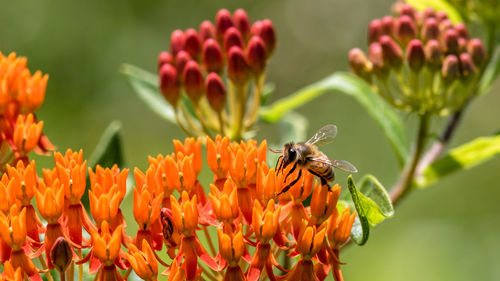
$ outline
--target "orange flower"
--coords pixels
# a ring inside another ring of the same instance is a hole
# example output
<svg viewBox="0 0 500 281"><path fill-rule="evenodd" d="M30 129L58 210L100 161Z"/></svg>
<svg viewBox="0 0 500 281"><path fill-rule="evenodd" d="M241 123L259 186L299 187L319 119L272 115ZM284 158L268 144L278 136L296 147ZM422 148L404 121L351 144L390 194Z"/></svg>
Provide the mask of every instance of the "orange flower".
<svg viewBox="0 0 500 281"><path fill-rule="evenodd" d="M309 225L314 225L318 226L328 219L332 213L336 210L337 201L339 197L341 189L337 184L331 188L327 185L321 185L315 184L314 191L311 199L310 208L311 216L309 220Z"/></svg>
<svg viewBox="0 0 500 281"><path fill-rule="evenodd" d="M89 170L89 174L90 184L93 191L97 197L103 193L108 193L114 185L118 187L118 191L123 200L126 193L126 183L128 175L129 169L121 169L116 164L110 168L104 168L99 165L97 165L94 173L90 167Z"/></svg>
<svg viewBox="0 0 500 281"><path fill-rule="evenodd" d="M223 259L219 261L219 266L223 269L227 267L223 280L226 281L244 281L245 277L243 273L239 264L239 260L244 254L248 254L244 242L242 233L240 228L235 234L231 233L231 235L224 233L221 229L217 229L218 233L220 254Z"/></svg>
<svg viewBox="0 0 500 281"><path fill-rule="evenodd" d="M198 223L198 216L197 197L195 196L190 200L187 191L182 191L182 201L181 203L173 196L170 197L171 201L173 221L174 224L177 229L186 236L191 236L195 235L195 231L197 227Z"/></svg>
<svg viewBox="0 0 500 281"><path fill-rule="evenodd" d="M238 200L237 195L237 190L232 180L231 179L227 179L224 184L222 192L215 185L211 184L210 186L211 192L209 196L213 211L218 220L224 223L225 225L233 223L238 216L239 212Z"/></svg>
<svg viewBox="0 0 500 281"><path fill-rule="evenodd" d="M336 208L333 213L329 219L327 229L327 235L330 245L327 249L330 256L330 262L333 266L332 273L333 276L336 281L343 281L342 273L340 269L339 249L349 238L352 226L354 222L356 216L356 212L350 214L350 207L345 208L342 213L340 217Z"/></svg>
<svg viewBox="0 0 500 281"><path fill-rule="evenodd" d="M13 142L15 150L20 156L24 156L36 147L39 141L40 137L42 133L43 125L43 121L35 122L33 114L28 114L27 116L21 115L18 116L15 127L13 137Z"/></svg>
<svg viewBox="0 0 500 281"><path fill-rule="evenodd" d="M4 262L4 271L0 276L0 281L22 281L23 279L23 273L20 267L19 267L15 269L9 261Z"/></svg>
<svg viewBox="0 0 500 281"><path fill-rule="evenodd" d="M108 193L103 193L99 196L96 196L93 191L89 191L89 198L91 213L95 221L97 226L101 225L105 221L114 225L114 221L118 218L119 208L120 203L122 198L117 186L113 186Z"/></svg>
<svg viewBox="0 0 500 281"><path fill-rule="evenodd" d="M142 250L142 246L141 241L145 240L157 250L161 249L163 244L162 233L162 228L160 218L160 211L163 197L163 193L158 194L155 198L145 187L141 190L134 188L133 195L134 196L133 211L135 219L139 226L135 239L134 244Z"/></svg>
<svg viewBox="0 0 500 281"><path fill-rule="evenodd" d="M158 264L153 251L146 240L142 240L142 251L140 250L133 244L129 245L129 253L126 254L126 257L133 269L139 277L145 280L149 281L153 281L157 280L158 270Z"/></svg>
<svg viewBox="0 0 500 281"><path fill-rule="evenodd" d="M174 259L170 267L170 272L169 272L167 281L179 281L186 280L186 273L184 267L179 267L176 259Z"/></svg>
<svg viewBox="0 0 500 281"><path fill-rule="evenodd" d="M229 169L231 165L231 155L229 150L227 149L229 145L229 137L222 137L219 135L217 135L214 142L211 138L207 138L207 159L208 165L215 175L214 183L218 186L218 180L224 180L228 175ZM223 181L219 184L221 185L224 183ZM221 188L220 186L217 187Z"/></svg>
<svg viewBox="0 0 500 281"><path fill-rule="evenodd" d="M202 166L201 142L201 138L185 138L184 144L177 140L173 141L176 156L179 152L187 156L193 155L193 165L194 171L197 177L201 170Z"/></svg>

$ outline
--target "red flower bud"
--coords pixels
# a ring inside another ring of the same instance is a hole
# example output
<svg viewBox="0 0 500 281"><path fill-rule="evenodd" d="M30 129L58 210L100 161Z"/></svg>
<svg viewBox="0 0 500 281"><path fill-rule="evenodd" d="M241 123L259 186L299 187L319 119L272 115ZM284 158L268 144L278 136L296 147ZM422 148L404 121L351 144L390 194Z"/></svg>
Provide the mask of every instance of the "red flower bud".
<svg viewBox="0 0 500 281"><path fill-rule="evenodd" d="M228 10L224 9L220 9L222 10L219 10L216 16L215 22L216 30L216 35L218 40L221 41L223 40L226 30L233 26L234 26L231 14Z"/></svg>
<svg viewBox="0 0 500 281"><path fill-rule="evenodd" d="M455 29L457 32L459 37L466 39L470 38L469 37L468 29L464 23L458 23L455 25Z"/></svg>
<svg viewBox="0 0 500 281"><path fill-rule="evenodd" d="M199 27L199 37L202 42L210 38L215 38L215 28L211 21L206 20L202 22Z"/></svg>
<svg viewBox="0 0 500 281"><path fill-rule="evenodd" d="M348 58L351 69L355 74L367 80L370 76L370 72L372 68L372 65L363 52L363 51L358 48L355 48L349 51L349 53Z"/></svg>
<svg viewBox="0 0 500 281"><path fill-rule="evenodd" d="M486 53L484 47L484 46L481 40L476 38L472 38L468 43L467 50L470 55L472 59L472 60L477 67L481 67L484 62L486 57Z"/></svg>
<svg viewBox="0 0 500 281"><path fill-rule="evenodd" d="M194 60L190 60L185 66L183 74L184 88L188 97L194 102L198 102L203 95L204 91L204 80L203 75L199 66Z"/></svg>
<svg viewBox="0 0 500 281"><path fill-rule="evenodd" d="M171 54L168 52L164 51L160 53L158 57L158 70L160 69L163 64L172 64L173 59Z"/></svg>
<svg viewBox="0 0 500 281"><path fill-rule="evenodd" d="M460 53L467 52L467 39L460 37L458 39L458 52Z"/></svg>
<svg viewBox="0 0 500 281"><path fill-rule="evenodd" d="M402 15L397 19L396 26L396 35L403 45L404 46L412 39L416 37L417 33L417 29L414 20L410 17L406 15Z"/></svg>
<svg viewBox="0 0 500 281"><path fill-rule="evenodd" d="M222 53L219 44L213 39L208 39L204 42L203 51L203 64L207 72L215 72L219 73L222 71L224 64Z"/></svg>
<svg viewBox="0 0 500 281"><path fill-rule="evenodd" d="M252 24L251 29L251 34L254 35L259 35L260 37L260 33L262 28L262 22L260 21L256 21Z"/></svg>
<svg viewBox="0 0 500 281"><path fill-rule="evenodd" d="M266 66L266 61L267 63L266 56L265 45L261 37L253 35L250 40L247 47L246 52L246 57L249 68L253 75L257 77L263 72Z"/></svg>
<svg viewBox="0 0 500 281"><path fill-rule="evenodd" d="M59 272L65 272L68 267L72 261L73 255L71 247L64 237L58 237L54 243L50 251L51 262Z"/></svg>
<svg viewBox="0 0 500 281"><path fill-rule="evenodd" d="M236 46L237 46L243 49L243 40L241 34L238 29L234 27L230 27L226 32L224 38L224 49L226 53L228 52L231 47Z"/></svg>
<svg viewBox="0 0 500 281"><path fill-rule="evenodd" d="M402 4L400 8L400 15L406 15L413 19L414 21L416 18L415 13L416 13L414 9L411 5L407 4Z"/></svg>
<svg viewBox="0 0 500 281"><path fill-rule="evenodd" d="M377 42L373 42L375 43L370 44L369 48L368 57L373 66L373 69L376 74L379 75L385 76L386 72L387 73L383 56L383 52L381 44Z"/></svg>
<svg viewBox="0 0 500 281"><path fill-rule="evenodd" d="M476 67L475 67L471 57L468 53L463 53L461 54L460 55L460 67L462 74L464 77L468 77L470 75L475 73L476 71Z"/></svg>
<svg viewBox="0 0 500 281"><path fill-rule="evenodd" d="M248 79L247 65L243 53L242 49L236 46L234 46L229 50L228 55L227 70L227 74L230 80L237 85L243 85Z"/></svg>
<svg viewBox="0 0 500 281"><path fill-rule="evenodd" d="M242 36L246 41L250 35L250 21L248 16L245 10L241 9L237 9L234 13L233 18L234 23L236 27L240 32Z"/></svg>
<svg viewBox="0 0 500 281"><path fill-rule="evenodd" d="M180 97L179 84L178 85L177 73L176 69L170 64L164 64L160 69L159 75L160 79L160 89L162 94L167 101L175 108Z"/></svg>
<svg viewBox="0 0 500 281"><path fill-rule="evenodd" d="M262 21L262 26L261 26L259 35L263 40L265 44L267 57L270 57L276 46L276 39L275 30L271 20L267 19L266 19Z"/></svg>
<svg viewBox="0 0 500 281"><path fill-rule="evenodd" d="M184 46L185 37L183 31L178 29L176 30L174 30L171 35L170 46L170 50L173 56L176 56L178 52L182 50Z"/></svg>
<svg viewBox="0 0 500 281"><path fill-rule="evenodd" d="M184 50L188 52L189 54L193 59L197 59L199 56L202 48L200 39L197 34L196 30L191 28L191 29L186 30L185 35Z"/></svg>
<svg viewBox="0 0 500 281"><path fill-rule="evenodd" d="M422 29L422 38L426 41L433 39L438 39L440 33L439 28L438 21L434 18L429 18L427 19L426 19Z"/></svg>
<svg viewBox="0 0 500 281"><path fill-rule="evenodd" d="M446 12L442 11L437 11L436 13L436 17L440 22L444 20L448 20L448 16L447 16Z"/></svg>
<svg viewBox="0 0 500 281"><path fill-rule="evenodd" d="M392 35L394 32L394 24L395 26L394 18L390 16L386 16L382 18L381 23L382 34L385 35Z"/></svg>
<svg viewBox="0 0 500 281"><path fill-rule="evenodd" d="M425 60L425 54L423 46L421 41L417 39L414 39L408 44L406 52L406 57L408 64L410 68L411 69L417 72L418 71L424 66Z"/></svg>
<svg viewBox="0 0 500 281"><path fill-rule="evenodd" d="M426 8L423 15L424 19L432 18L436 18L436 14L435 10L429 7L427 8Z"/></svg>
<svg viewBox="0 0 500 281"><path fill-rule="evenodd" d="M224 84L218 74L213 72L208 74L205 85L206 89L206 95L209 103L212 108L215 112L220 112L224 109L226 98L226 90Z"/></svg>
<svg viewBox="0 0 500 281"><path fill-rule="evenodd" d="M382 47L384 61L385 61L391 65L397 67L401 66L403 54L401 49L389 36L385 35L380 38L380 43Z"/></svg>
<svg viewBox="0 0 500 281"><path fill-rule="evenodd" d="M177 53L175 61L175 65L177 73L180 75L183 73L185 66L189 60L190 61L192 59L191 57L186 51L182 50Z"/></svg>
<svg viewBox="0 0 500 281"><path fill-rule="evenodd" d="M434 66L434 67L439 65L441 61L442 53L441 49L437 40L429 40L425 46L425 54L427 62L430 66Z"/></svg>
<svg viewBox="0 0 500 281"><path fill-rule="evenodd" d="M444 60L441 72L442 75L445 80L449 81L459 76L460 72L459 62L458 58L454 55L448 55Z"/></svg>
<svg viewBox="0 0 500 281"><path fill-rule="evenodd" d="M446 30L451 29L455 28L454 27L453 23L449 20L447 19L445 19L439 22L439 29L442 34L444 34Z"/></svg>
<svg viewBox="0 0 500 281"><path fill-rule="evenodd" d="M450 29L446 30L442 39L445 54L457 54L458 52L459 47L458 38L458 34L456 30L454 29Z"/></svg>
<svg viewBox="0 0 500 281"><path fill-rule="evenodd" d="M381 35L382 35L382 27L381 20L377 19L375 19L370 22L368 30L368 42L371 43L375 42L379 40Z"/></svg>

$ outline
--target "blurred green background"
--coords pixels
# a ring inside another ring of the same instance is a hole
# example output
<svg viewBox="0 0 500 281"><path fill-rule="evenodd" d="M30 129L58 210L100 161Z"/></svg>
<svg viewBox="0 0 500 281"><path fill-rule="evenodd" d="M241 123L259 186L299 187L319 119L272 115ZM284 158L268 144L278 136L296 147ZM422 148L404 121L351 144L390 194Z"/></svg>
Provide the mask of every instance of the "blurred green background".
<svg viewBox="0 0 500 281"><path fill-rule="evenodd" d="M18 1L0 0L0 50L4 53L15 52L29 58L29 69L50 74L45 103L37 115L46 122L44 130L59 150L83 148L86 156L90 155L105 127L114 119L122 121L126 162L131 167L147 168L147 155L172 152L172 139L185 137L175 125L166 123L150 111L136 96L118 71L120 64L127 62L155 72L157 53L168 48L170 32L177 28L197 27L203 19L213 19L219 8L245 8L252 20L270 18L276 26L279 44L268 70L268 80L276 83L276 91L271 99L275 100L338 70L347 70L347 51L357 45L366 49L366 28L370 20L388 14L392 1L387 0L249 1L101 1L97 0L81 1ZM396 216L377 227L366 246L349 248L343 255L345 280L500 280L500 244L498 240L500 229L500 175L500 157L479 167L447 178L438 185L414 193L396 211ZM338 159L349 159L362 173L373 173L388 187L396 181L397 164L388 143L375 123L353 99L330 93L302 107L299 112L310 119L309 134L327 123L336 123L340 131L335 143L323 149L326 154ZM460 144L477 136L491 134L499 130L500 85L497 81L491 93L475 101L468 111L453 144ZM263 125L256 138L260 140L265 136L271 143L279 143L279 136L274 126ZM415 116L405 114L404 119L410 132L415 130ZM38 166L52 166L51 158L36 157ZM339 182L345 185L345 174L338 174ZM129 225L136 227L129 212ZM436 120L434 124L442 124L444 120Z"/></svg>

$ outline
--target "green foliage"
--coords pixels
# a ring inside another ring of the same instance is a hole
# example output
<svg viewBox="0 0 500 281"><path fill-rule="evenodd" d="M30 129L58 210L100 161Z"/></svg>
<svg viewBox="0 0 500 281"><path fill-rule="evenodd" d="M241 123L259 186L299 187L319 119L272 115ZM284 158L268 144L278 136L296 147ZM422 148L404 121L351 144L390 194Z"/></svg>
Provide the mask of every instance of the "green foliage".
<svg viewBox="0 0 500 281"><path fill-rule="evenodd" d="M260 115L263 120L267 122L273 123L282 119L286 113L303 105L327 92L334 91L352 96L358 101L377 122L382 129L389 140L397 156L399 162L402 166L408 158L409 151L404 128L402 122L396 113L377 95L372 91L368 84L361 79L355 76L345 72L338 72L281 99L266 107L262 107L260 111Z"/></svg>
<svg viewBox="0 0 500 281"><path fill-rule="evenodd" d="M450 150L447 155L444 156L433 163L424 170L422 174L417 180L417 186L421 188L426 187L436 182L446 176L452 173L473 167L482 163L494 156L500 153L500 135L485 137L481 137L455 148Z"/></svg>
<svg viewBox="0 0 500 281"><path fill-rule="evenodd" d="M89 167L94 168L98 165L105 167L111 167L116 163L120 168L124 168L124 161L122 145L122 138L120 133L121 129L121 125L119 121L114 121L107 127L100 139L94 151L91 155L89 159Z"/></svg>
<svg viewBox="0 0 500 281"><path fill-rule="evenodd" d="M464 22L460 14L451 4L444 0L406 0L407 3L411 5L418 10L423 10L428 7L430 7L436 10L445 11L448 16L449 19L455 24L459 22Z"/></svg>
<svg viewBox="0 0 500 281"><path fill-rule="evenodd" d="M375 177L371 175L365 175L361 181L359 190L355 185L351 175L348 178L348 188L357 212L357 216L351 231L351 237L353 241L360 245L365 244L368 239L370 231L373 227L394 214L394 210L390 199L385 189Z"/></svg>
<svg viewBox="0 0 500 281"><path fill-rule="evenodd" d="M479 87L478 94L481 95L487 93L490 89L493 83L496 79L500 73L500 48L498 48L494 55L489 62L479 83Z"/></svg>

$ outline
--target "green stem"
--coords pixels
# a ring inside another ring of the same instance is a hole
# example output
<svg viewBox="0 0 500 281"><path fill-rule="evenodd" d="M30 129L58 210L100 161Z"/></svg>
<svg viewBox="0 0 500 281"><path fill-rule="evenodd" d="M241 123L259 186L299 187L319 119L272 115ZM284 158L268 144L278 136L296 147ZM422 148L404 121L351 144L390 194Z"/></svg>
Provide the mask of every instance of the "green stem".
<svg viewBox="0 0 500 281"><path fill-rule="evenodd" d="M247 115L245 127L251 128L254 125L258 118L258 110L260 106L260 102L265 80L265 73L260 74L255 80L255 85L253 95L253 103L248 115Z"/></svg>
<svg viewBox="0 0 500 281"><path fill-rule="evenodd" d="M235 100L236 98L235 110L231 117L233 120L233 130L231 135L233 140L238 141L242 139L243 131L243 122L245 111L246 106L246 102L247 82L243 85L235 85L232 87L235 91Z"/></svg>

